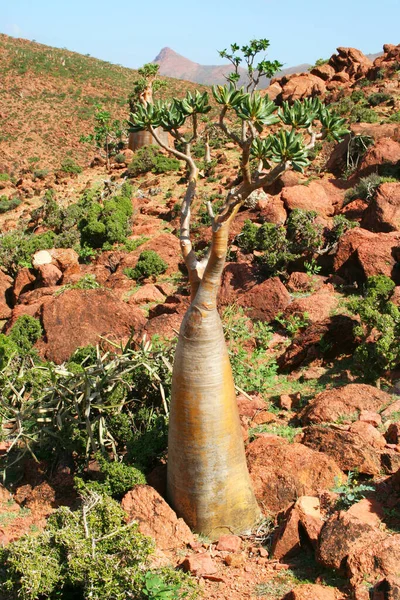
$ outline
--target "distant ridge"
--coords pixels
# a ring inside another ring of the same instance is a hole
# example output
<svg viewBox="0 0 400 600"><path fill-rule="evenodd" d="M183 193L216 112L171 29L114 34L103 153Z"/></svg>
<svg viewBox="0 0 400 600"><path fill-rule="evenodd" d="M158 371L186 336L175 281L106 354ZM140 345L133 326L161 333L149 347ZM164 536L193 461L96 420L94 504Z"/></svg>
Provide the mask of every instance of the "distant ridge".
<svg viewBox="0 0 400 600"><path fill-rule="evenodd" d="M164 47L152 62L160 64L160 74L166 76L178 79L182 79L196 83L208 85L224 84L226 80L225 76L232 72L233 68L231 64L206 66L192 61L177 53L169 47ZM281 71L276 75L279 76L296 72L303 72L307 70L310 64L302 64ZM247 80L246 72L244 68L239 68L239 72L241 76L239 83L241 85L245 84ZM262 89L268 87L270 80L264 77L261 81L259 87Z"/></svg>

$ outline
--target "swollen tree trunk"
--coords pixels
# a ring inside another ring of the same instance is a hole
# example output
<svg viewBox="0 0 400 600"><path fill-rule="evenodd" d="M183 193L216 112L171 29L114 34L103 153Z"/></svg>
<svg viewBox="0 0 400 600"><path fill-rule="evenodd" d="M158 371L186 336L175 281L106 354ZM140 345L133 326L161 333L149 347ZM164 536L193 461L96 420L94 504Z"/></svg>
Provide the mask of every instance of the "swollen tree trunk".
<svg viewBox="0 0 400 600"><path fill-rule="evenodd" d="M229 220L215 227L209 260L196 293L182 323L174 363L169 427L167 492L169 501L177 513L195 531L214 539L225 533L244 533L250 531L260 517L260 512L253 493L247 468L232 373L222 327L217 308L217 294L227 249Z"/></svg>

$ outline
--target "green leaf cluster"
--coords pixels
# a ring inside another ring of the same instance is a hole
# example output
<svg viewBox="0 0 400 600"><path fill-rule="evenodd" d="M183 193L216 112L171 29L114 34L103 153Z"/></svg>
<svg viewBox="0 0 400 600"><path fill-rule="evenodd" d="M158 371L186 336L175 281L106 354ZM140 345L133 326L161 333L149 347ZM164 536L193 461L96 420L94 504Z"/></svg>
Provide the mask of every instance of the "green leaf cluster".
<svg viewBox="0 0 400 600"><path fill-rule="evenodd" d="M128 268L124 270L124 274L130 278L139 281L150 277L159 275L165 272L169 265L159 256L157 252L150 250L144 250L140 255L135 268Z"/></svg>
<svg viewBox="0 0 400 600"><path fill-rule="evenodd" d="M388 370L395 368L400 362L400 347L398 342L400 334L400 308L390 301L396 284L390 278L382 275L376 275L368 278L366 283L364 297L351 299L348 305L351 311L359 315L361 324L355 330L360 342L355 352L354 358L363 370L364 376L374 381L381 376Z"/></svg>
<svg viewBox="0 0 400 600"><path fill-rule="evenodd" d="M128 176L133 178L146 173L151 172L157 174L180 170L180 163L176 158L165 156L156 145L149 145L141 148L136 151L134 156L129 164L127 171Z"/></svg>

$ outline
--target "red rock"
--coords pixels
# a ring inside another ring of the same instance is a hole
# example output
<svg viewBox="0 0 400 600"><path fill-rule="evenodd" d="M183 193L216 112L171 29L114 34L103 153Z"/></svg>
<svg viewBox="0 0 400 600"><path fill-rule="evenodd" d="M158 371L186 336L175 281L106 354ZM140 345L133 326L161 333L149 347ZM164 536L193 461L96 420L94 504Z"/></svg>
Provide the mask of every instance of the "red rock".
<svg viewBox="0 0 400 600"><path fill-rule="evenodd" d="M358 135L367 135L371 137L376 141L377 141L383 138L389 138L397 142L400 142L400 125L397 123L353 123L350 127L353 134Z"/></svg>
<svg viewBox="0 0 400 600"><path fill-rule="evenodd" d="M135 251L125 255L122 259L119 268L122 272L126 267L135 267L141 253L145 250L151 250L155 252L167 263L168 267L165 274L169 275L178 271L181 260L180 244L179 240L175 235L168 233L163 233L155 236L153 231L151 239L138 247Z"/></svg>
<svg viewBox="0 0 400 600"><path fill-rule="evenodd" d="M152 487L145 485L137 485L123 497L121 504L127 515L127 519L128 523L135 519L138 523L139 529L142 534L154 538L158 549L165 550L169 550L184 546L195 541L193 535L183 519L177 517L176 514L159 494Z"/></svg>
<svg viewBox="0 0 400 600"><path fill-rule="evenodd" d="M36 279L32 269L24 267L18 272L16 277L14 281L13 292L13 298L14 302L17 302L20 295L24 293L33 289L33 286Z"/></svg>
<svg viewBox="0 0 400 600"><path fill-rule="evenodd" d="M313 68L310 72L314 75L324 80L325 81L330 80L335 74L335 70L331 65L327 64L324 64Z"/></svg>
<svg viewBox="0 0 400 600"><path fill-rule="evenodd" d="M309 275L303 272L292 272L286 284L287 289L291 292L310 292L315 291L321 288L323 284L324 278L313 275Z"/></svg>
<svg viewBox="0 0 400 600"><path fill-rule="evenodd" d="M316 555L317 561L330 568L340 569L345 561L354 550L366 543L373 545L383 539L384 536L382 532L378 531L370 525L361 521L356 517L350 515L346 512L341 511L331 516L324 525L320 533L319 544Z"/></svg>
<svg viewBox="0 0 400 600"><path fill-rule="evenodd" d="M357 518L364 523L366 523L372 526L379 527L384 517L384 511L381 505L377 501L373 499L364 498L358 502L354 504L348 509L347 514L353 517Z"/></svg>
<svg viewBox="0 0 400 600"><path fill-rule="evenodd" d="M284 312L284 317L292 316L307 317L310 323L317 323L326 319L337 309L339 302L338 296L334 292L333 286L328 285L323 287L318 291L308 296L296 299L288 306Z"/></svg>
<svg viewBox="0 0 400 600"><path fill-rule="evenodd" d="M56 286L62 277L62 273L55 265L51 264L44 264L37 267L37 270L39 274L39 282L42 286L47 287L51 287Z"/></svg>
<svg viewBox="0 0 400 600"><path fill-rule="evenodd" d="M336 463L329 457L321 453L317 453L298 443L289 444L284 440L277 442L266 437L260 437L248 445L247 450L248 465L256 496L258 500L265 510L276 512L285 509L301 495L317 495L319 491L333 487L335 478L343 475Z"/></svg>
<svg viewBox="0 0 400 600"><path fill-rule="evenodd" d="M7 275L2 271L0 269L0 320L7 319L11 316L11 309L9 304L11 300L12 285L13 281L11 277Z"/></svg>
<svg viewBox="0 0 400 600"><path fill-rule="evenodd" d="M287 210L290 211L297 208L304 210L313 210L323 217L328 217L334 215L334 209L332 203L323 186L317 182L313 181L308 185L299 185L282 189L281 198Z"/></svg>
<svg viewBox="0 0 400 600"><path fill-rule="evenodd" d="M224 559L225 564L232 567L237 568L243 567L244 563L245 563L246 559L245 555L242 553L238 554L228 554Z"/></svg>
<svg viewBox="0 0 400 600"><path fill-rule="evenodd" d="M367 208L364 213L361 225L362 228L375 232L387 232L400 230L400 183L383 183L378 189L376 195Z"/></svg>
<svg viewBox="0 0 400 600"><path fill-rule="evenodd" d="M322 357L326 359L332 359L343 354L351 354L354 350L356 346L356 339L354 333L354 327L358 324L356 320L344 315L337 315L331 317L320 323L316 323L309 326L304 333L298 334L293 340L290 346L279 356L277 360L280 370L284 372L291 371L297 368L308 364L313 361ZM326 348L323 352L322 343Z"/></svg>
<svg viewBox="0 0 400 600"><path fill-rule="evenodd" d="M400 578L394 577L395 578L389 577L390 578L384 577L386 578L376 584L373 590L371 600L399 600L400 596Z"/></svg>
<svg viewBox="0 0 400 600"><path fill-rule="evenodd" d="M143 304L153 302L162 302L165 300L165 296L161 292L154 284L146 284L141 286L138 291L131 295L128 302L130 304Z"/></svg>
<svg viewBox="0 0 400 600"><path fill-rule="evenodd" d="M228 305L236 301L239 294L247 292L256 285L256 279L251 265L244 263L230 263L225 266L222 276L221 287L219 292L218 301L220 306Z"/></svg>
<svg viewBox="0 0 400 600"><path fill-rule="evenodd" d="M237 300L238 305L245 307L252 318L267 321L271 321L275 318L277 314L285 310L290 301L290 295L278 277L272 277L259 284L255 285L246 293L240 294Z"/></svg>
<svg viewBox="0 0 400 600"><path fill-rule="evenodd" d="M395 141L390 138L381 138L374 144L376 145L370 147L362 158L360 165L357 171L357 177L364 177L374 172L378 172L380 167L384 165L395 165L400 159L400 143Z"/></svg>
<svg viewBox="0 0 400 600"><path fill-rule="evenodd" d="M314 547L316 547L319 534L323 525L323 521L320 511L320 503L318 498L307 496L301 496L297 501L285 514L283 522L275 534L272 543L272 553L275 559L286 559L299 553L301 550L300 526Z"/></svg>
<svg viewBox="0 0 400 600"><path fill-rule="evenodd" d="M398 259L398 249L400 245L400 232L378 233L372 233L364 229L356 228L346 232L339 240L337 251L334 261L334 270L347 281L355 281L364 282L369 276L382 274L392 278L396 281L400 279L400 274L397 273L396 266Z"/></svg>
<svg viewBox="0 0 400 600"><path fill-rule="evenodd" d="M345 386L324 391L317 395L314 399L310 401L301 414L300 417L304 424L313 423L336 422L340 417L354 415L359 411L378 411L388 404L391 400L391 396L385 392L369 385L363 384L350 384Z"/></svg>
<svg viewBox="0 0 400 600"><path fill-rule="evenodd" d="M368 423L374 426L374 427L378 427L382 423L382 419L380 415L376 412L368 410L361 410L359 417L360 421Z"/></svg>
<svg viewBox="0 0 400 600"><path fill-rule="evenodd" d="M274 196L267 199L259 200L257 206L259 213L260 219L264 222L268 222L273 223L277 225L282 225L286 222L287 216L287 212L282 201L279 197Z"/></svg>
<svg viewBox="0 0 400 600"><path fill-rule="evenodd" d="M266 402L259 397L255 397L250 400L246 397L242 395L237 395L237 403L240 417L248 417L251 421L255 417L257 413L265 411L266 407Z"/></svg>
<svg viewBox="0 0 400 600"><path fill-rule="evenodd" d="M274 101L279 97L282 92L282 88L278 81L274 81L276 82L270 84L270 86L265 90L266 96L267 94L270 99L270 100Z"/></svg>
<svg viewBox="0 0 400 600"><path fill-rule="evenodd" d="M276 422L277 419L275 414L264 410L265 411L258 412L252 420L252 425L259 425L269 423Z"/></svg>
<svg viewBox="0 0 400 600"><path fill-rule="evenodd" d="M240 537L235 535L222 535L219 539L216 548L217 551L221 551L233 553L237 552L241 549L242 541Z"/></svg>
<svg viewBox="0 0 400 600"><path fill-rule="evenodd" d="M292 399L290 395L285 394L280 396L279 403L280 407L286 410L289 410L289 412L292 408Z"/></svg>
<svg viewBox="0 0 400 600"><path fill-rule="evenodd" d="M382 418L385 420L391 418L393 414L400 412L400 399L393 402L392 402L380 413Z"/></svg>
<svg viewBox="0 0 400 600"><path fill-rule="evenodd" d="M54 248L49 250L50 255L52 256L52 262L63 272L68 268L73 266L78 265L79 256L78 256L77 252L72 249L68 248L66 249L62 248L54 249Z"/></svg>
<svg viewBox="0 0 400 600"><path fill-rule="evenodd" d="M385 432L385 437L388 443L393 444L399 444L400 442L400 423L391 423L386 433Z"/></svg>
<svg viewBox="0 0 400 600"><path fill-rule="evenodd" d="M366 443L379 450L384 448L386 444L386 441L383 435L372 425L368 423L359 420L355 422L350 425L349 431L353 433L357 433L360 437Z"/></svg>
<svg viewBox="0 0 400 600"><path fill-rule="evenodd" d="M336 49L338 54L331 57L328 64L332 66L335 70L337 72L345 71L352 79L358 79L365 76L369 71L373 65L372 61L359 50L354 48L346 47L340 47Z"/></svg>
<svg viewBox="0 0 400 600"><path fill-rule="evenodd" d="M381 463L380 452L370 444L366 443L364 439L355 432L351 432L337 426L314 425L308 427L303 430L303 438L302 442L308 447L332 458L339 467L345 471L357 471L364 474L377 475L381 473Z"/></svg>
<svg viewBox="0 0 400 600"><path fill-rule="evenodd" d="M299 98L299 100L313 96L320 96L324 94L326 90L326 86L322 79L310 73L303 73L292 77L287 83L283 85L282 96L282 100L292 102Z"/></svg>
<svg viewBox="0 0 400 600"><path fill-rule="evenodd" d="M189 572L194 576L201 577L213 575L217 573L217 568L214 562L211 557L208 553L202 553L189 556L181 563L181 567L184 571Z"/></svg>
<svg viewBox="0 0 400 600"><path fill-rule="evenodd" d="M130 335L132 329L137 332L144 326L145 318L140 310L128 306L113 295L110 291L102 289L84 290L73 289L65 291L43 306L42 313L42 324L44 331L44 341L40 346L40 351L47 359L52 360L58 364L68 359L78 347L90 344L97 344L101 341L101 337L116 340L127 339Z"/></svg>
<svg viewBox="0 0 400 600"><path fill-rule="evenodd" d="M317 584L300 584L302 585L297 585L294 589L284 596L282 600L335 600L335 591L333 588Z"/></svg>
<svg viewBox="0 0 400 600"><path fill-rule="evenodd" d="M380 532L374 534L375 538L364 539L353 548L349 554L347 561L347 568L353 588L366 581L373 584L385 577L398 577L400 560L400 534L392 535L385 535Z"/></svg>

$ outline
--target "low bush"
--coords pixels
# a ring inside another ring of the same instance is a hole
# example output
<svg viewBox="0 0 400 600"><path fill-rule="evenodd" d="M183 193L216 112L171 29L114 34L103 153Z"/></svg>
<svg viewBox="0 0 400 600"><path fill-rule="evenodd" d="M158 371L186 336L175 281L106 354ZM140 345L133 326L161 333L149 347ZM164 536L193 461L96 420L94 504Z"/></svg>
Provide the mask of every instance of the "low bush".
<svg viewBox="0 0 400 600"><path fill-rule="evenodd" d="M22 201L17 197L13 198L8 198L4 195L3 195L1 196L0 197L0 214L7 212L16 208L20 205Z"/></svg>
<svg viewBox="0 0 400 600"><path fill-rule="evenodd" d="M0 173L0 181L5 182L5 181L9 181L10 179L10 175L7 173Z"/></svg>
<svg viewBox="0 0 400 600"><path fill-rule="evenodd" d="M356 103L362 102L366 100L364 92L363 92L360 90L354 90L351 95L350 97L353 102Z"/></svg>
<svg viewBox="0 0 400 600"><path fill-rule="evenodd" d="M370 95L367 99L369 105L373 107L375 107L381 104L386 103L393 102L393 96L387 93L382 92L378 92Z"/></svg>
<svg viewBox="0 0 400 600"><path fill-rule="evenodd" d="M49 518L45 530L38 535L28 535L0 550L0 585L1 597L5 600L40 600L45 597L54 600L58 598L80 600L141 600L148 590L155 589L156 581L163 590L173 590L176 599L195 595L195 587L188 577L169 568L156 571L149 571L149 558L155 547L151 539L140 534L136 521L126 524L126 516L120 505L110 497L82 488L82 506L80 510L72 511L66 507L57 508ZM170 596L152 596L153 598Z"/></svg>
<svg viewBox="0 0 400 600"><path fill-rule="evenodd" d="M365 177L361 178L357 184L346 192L344 203L347 204L353 200L360 199L370 203L374 199L379 186L383 183L397 181L394 178L384 177L374 173Z"/></svg>
<svg viewBox="0 0 400 600"><path fill-rule="evenodd" d="M400 111L397 111L390 116L388 120L391 122L400 122Z"/></svg>
<svg viewBox="0 0 400 600"><path fill-rule="evenodd" d="M169 265L159 256L157 252L150 250L144 250L140 255L135 268L127 268L124 270L124 274L131 279L140 280L159 275L165 272Z"/></svg>
<svg viewBox="0 0 400 600"><path fill-rule="evenodd" d="M348 305L351 311L358 315L360 319L360 325L354 330L359 339L359 343L354 356L356 362L362 368L364 376L373 381L382 376L386 371L394 368L400 364L400 348L398 341L400 334L400 308L390 301L396 284L389 278L382 275L368 277L365 289L364 297L351 299Z"/></svg>
<svg viewBox="0 0 400 600"><path fill-rule="evenodd" d="M165 173L171 171L176 171L180 169L180 164L178 160L164 155L157 146L151 145L138 149L128 167L128 177L135 177L150 172L157 174Z"/></svg>
<svg viewBox="0 0 400 600"><path fill-rule="evenodd" d="M75 162L72 158L65 158L61 165L61 170L66 173L71 174L78 174L82 173L82 167Z"/></svg>
<svg viewBox="0 0 400 600"><path fill-rule="evenodd" d="M367 108L359 104L352 109L350 116L350 122L354 123L357 122L372 123L376 123L380 120L377 114L372 108Z"/></svg>

